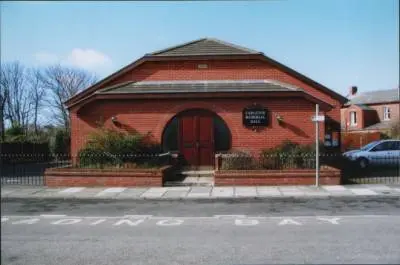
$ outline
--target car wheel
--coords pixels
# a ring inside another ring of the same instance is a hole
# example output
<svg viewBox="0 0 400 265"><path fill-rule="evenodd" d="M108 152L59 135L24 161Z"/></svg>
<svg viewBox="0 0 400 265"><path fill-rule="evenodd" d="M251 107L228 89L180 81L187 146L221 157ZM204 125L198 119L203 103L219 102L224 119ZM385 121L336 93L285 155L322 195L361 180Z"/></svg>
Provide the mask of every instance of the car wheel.
<svg viewBox="0 0 400 265"><path fill-rule="evenodd" d="M365 158L361 158L357 160L358 162L358 166L362 169L364 169L368 167L368 160Z"/></svg>

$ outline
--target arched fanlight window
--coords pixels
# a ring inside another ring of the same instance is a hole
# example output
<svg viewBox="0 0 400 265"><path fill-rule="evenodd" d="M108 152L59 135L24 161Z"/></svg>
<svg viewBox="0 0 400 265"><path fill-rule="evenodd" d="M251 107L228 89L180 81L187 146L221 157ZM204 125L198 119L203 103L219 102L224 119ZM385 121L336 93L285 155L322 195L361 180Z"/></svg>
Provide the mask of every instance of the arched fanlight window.
<svg viewBox="0 0 400 265"><path fill-rule="evenodd" d="M224 121L218 116L214 116L213 120L214 128L214 148L216 152L221 151L227 151L230 149L231 143L231 134L229 129Z"/></svg>
<svg viewBox="0 0 400 265"><path fill-rule="evenodd" d="M178 151L179 149L178 139L179 135L179 130L178 117L175 116L166 126L164 130L162 139L163 151L167 152L170 151Z"/></svg>

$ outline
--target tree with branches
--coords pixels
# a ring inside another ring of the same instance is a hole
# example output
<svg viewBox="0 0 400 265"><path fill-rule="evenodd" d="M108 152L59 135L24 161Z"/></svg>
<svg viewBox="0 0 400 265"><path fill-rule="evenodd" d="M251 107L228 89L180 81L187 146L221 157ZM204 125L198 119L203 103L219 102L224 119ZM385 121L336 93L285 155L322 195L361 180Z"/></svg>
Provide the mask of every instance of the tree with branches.
<svg viewBox="0 0 400 265"><path fill-rule="evenodd" d="M38 69L33 68L28 70L27 74L27 78L28 88L32 102L33 114L32 112L33 119L32 121L34 129L35 134L38 134L38 120L40 112L44 105L44 101L46 96L46 91L42 82L40 70Z"/></svg>
<svg viewBox="0 0 400 265"><path fill-rule="evenodd" d="M13 62L1 65L1 100L5 102L1 106L3 110L2 117L4 127L4 119L8 119L13 125L20 126L26 129L29 122L32 109L32 100L30 92L26 87L26 69L23 65L18 62Z"/></svg>
<svg viewBox="0 0 400 265"><path fill-rule="evenodd" d="M64 103L68 99L96 82L96 77L88 72L79 69L58 65L51 66L41 71L40 76L41 81L45 89L49 91L49 96L47 100L49 104L55 111L54 117L58 124L64 126L67 131L70 127L69 119L69 115Z"/></svg>

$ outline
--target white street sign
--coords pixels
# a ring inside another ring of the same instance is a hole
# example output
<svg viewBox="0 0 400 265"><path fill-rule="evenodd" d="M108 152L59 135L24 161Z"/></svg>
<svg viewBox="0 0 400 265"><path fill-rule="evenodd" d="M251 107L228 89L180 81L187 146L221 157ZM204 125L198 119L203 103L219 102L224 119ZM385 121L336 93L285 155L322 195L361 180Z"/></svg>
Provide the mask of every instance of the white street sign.
<svg viewBox="0 0 400 265"><path fill-rule="evenodd" d="M315 116L316 115L312 116L312 121L315 122L321 122L325 121L325 116L323 115L319 115Z"/></svg>

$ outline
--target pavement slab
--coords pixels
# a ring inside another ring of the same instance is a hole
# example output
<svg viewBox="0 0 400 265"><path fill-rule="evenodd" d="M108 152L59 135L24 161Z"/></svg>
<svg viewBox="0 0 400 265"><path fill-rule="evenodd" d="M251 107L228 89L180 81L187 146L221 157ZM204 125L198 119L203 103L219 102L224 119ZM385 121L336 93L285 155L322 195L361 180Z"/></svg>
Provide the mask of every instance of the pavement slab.
<svg viewBox="0 0 400 265"><path fill-rule="evenodd" d="M35 187L33 188L29 187L25 187L18 189L14 189L12 190L14 191L3 194L3 188L1 196L7 197L11 196L16 197L33 197L31 196L45 189L44 187Z"/></svg>
<svg viewBox="0 0 400 265"><path fill-rule="evenodd" d="M257 188L255 187L235 187L234 190L234 195L237 197L256 197L257 195Z"/></svg>
<svg viewBox="0 0 400 265"><path fill-rule="evenodd" d="M346 191L347 189L346 187L338 185L327 186L323 185L325 186L322 186L322 188L330 192L337 192Z"/></svg>
<svg viewBox="0 0 400 265"><path fill-rule="evenodd" d="M168 191L161 197L166 198L185 198L187 196L188 192L189 191Z"/></svg>
<svg viewBox="0 0 400 265"><path fill-rule="evenodd" d="M71 188L67 188L60 191L60 193L75 193L80 192L86 189L87 188L81 187L73 187Z"/></svg>
<svg viewBox="0 0 400 265"><path fill-rule="evenodd" d="M122 192L118 194L117 194L116 198L120 199L139 198L142 194L148 190L148 188L128 188Z"/></svg>
<svg viewBox="0 0 400 265"><path fill-rule="evenodd" d="M399 186L385 185L373 185L325 186L320 187L310 186L257 186L219 187L198 186L188 187L154 187L150 188L142 187L135 188L113 187L109 188L103 187L93 188L75 187L69 188L19 187L13 186L11 187L3 186L1 190L1 198L8 199L30 199L50 199L115 199L128 200L153 199L160 200L164 199L168 200L175 199L223 199L276 198L303 197L307 198L314 197L333 197L337 198L344 197L374 196L393 197L400 196L400 190Z"/></svg>
<svg viewBox="0 0 400 265"><path fill-rule="evenodd" d="M363 188L351 188L350 191L357 195L376 195L377 193L369 189Z"/></svg>
<svg viewBox="0 0 400 265"><path fill-rule="evenodd" d="M259 196L264 197L278 197L282 196L282 194L279 190L278 187L257 187L257 192Z"/></svg>
<svg viewBox="0 0 400 265"><path fill-rule="evenodd" d="M77 198L93 198L99 193L105 189L103 188L90 188L86 189L85 189L80 192L69 194L69 195L74 197Z"/></svg>
<svg viewBox="0 0 400 265"><path fill-rule="evenodd" d="M234 188L232 187L215 187L212 189L211 196L215 198L222 197L233 197L234 195Z"/></svg>
<svg viewBox="0 0 400 265"><path fill-rule="evenodd" d="M33 194L35 196L33 197L44 198L55 198L59 197L59 192L63 189L61 188L47 188L49 189L44 189L40 191Z"/></svg>
<svg viewBox="0 0 400 265"><path fill-rule="evenodd" d="M295 196L304 196L305 194L304 190L303 192L299 187L294 187L288 186L290 187L279 187L279 189L283 195L284 196L290 196L288 197Z"/></svg>
<svg viewBox="0 0 400 265"><path fill-rule="evenodd" d="M142 198L160 198L167 192L167 188L162 187L164 188L159 187L161 188L150 188L139 196Z"/></svg>

